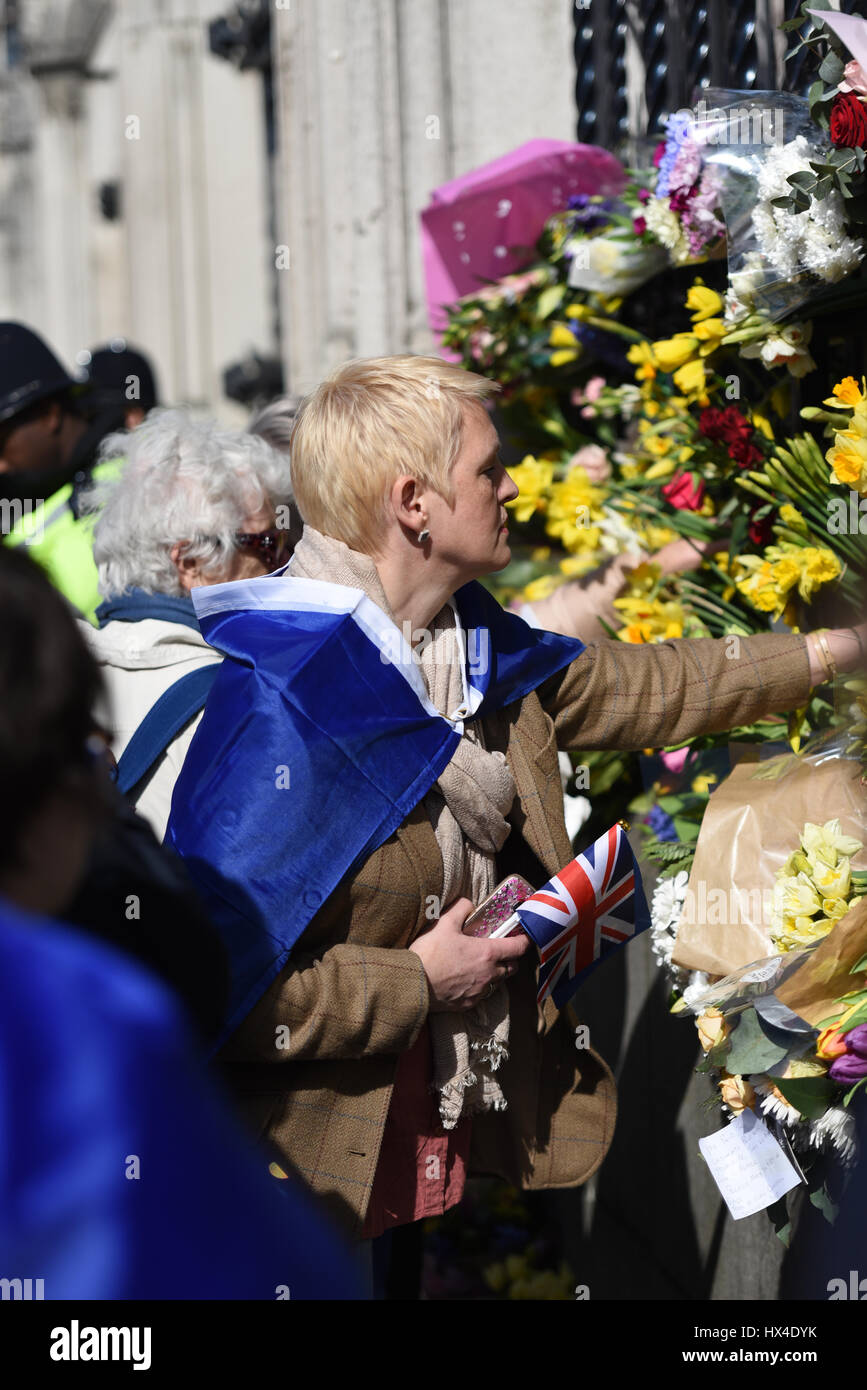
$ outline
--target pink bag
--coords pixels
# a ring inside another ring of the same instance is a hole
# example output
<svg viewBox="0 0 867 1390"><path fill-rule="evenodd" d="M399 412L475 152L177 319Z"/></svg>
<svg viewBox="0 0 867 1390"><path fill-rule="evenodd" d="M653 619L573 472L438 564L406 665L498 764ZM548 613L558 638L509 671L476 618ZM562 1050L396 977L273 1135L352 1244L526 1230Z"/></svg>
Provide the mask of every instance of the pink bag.
<svg viewBox="0 0 867 1390"><path fill-rule="evenodd" d="M429 320L434 334L441 334L448 320L443 307L495 280L525 267L532 257L532 249L550 215L566 208L569 198L576 194L615 196L626 182L626 171L617 159L602 148L552 139L537 139L432 191L430 205L421 214L421 236Z"/></svg>

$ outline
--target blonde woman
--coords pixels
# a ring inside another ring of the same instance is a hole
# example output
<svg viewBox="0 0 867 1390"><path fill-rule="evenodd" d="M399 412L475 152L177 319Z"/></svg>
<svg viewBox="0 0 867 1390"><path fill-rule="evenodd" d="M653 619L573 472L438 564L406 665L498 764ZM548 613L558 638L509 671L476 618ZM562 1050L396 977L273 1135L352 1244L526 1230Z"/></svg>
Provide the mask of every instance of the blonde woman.
<svg viewBox="0 0 867 1390"><path fill-rule="evenodd" d="M812 637L768 634L741 640L738 657L723 640L674 641L642 648L603 640L589 645L534 629L499 609L477 580L506 566L510 557L506 504L515 494L486 407L493 383L435 358L395 357L352 362L336 370L302 405L292 439L293 484L306 529L286 572L269 578L199 590L193 595L205 635L227 655L175 792L168 838L186 859L224 932L234 963L234 996L221 1062L253 1124L361 1239L447 1209L460 1199L467 1172L494 1173L525 1187L575 1186L593 1174L610 1144L616 1108L612 1074L593 1049L578 1051L567 1016L536 1005L536 961L524 938L484 942L461 933L467 915L505 875L518 871L538 886L570 860L557 760L558 747L637 749L662 746L802 704L824 668ZM843 669L857 661L857 636L828 633L829 658Z"/></svg>

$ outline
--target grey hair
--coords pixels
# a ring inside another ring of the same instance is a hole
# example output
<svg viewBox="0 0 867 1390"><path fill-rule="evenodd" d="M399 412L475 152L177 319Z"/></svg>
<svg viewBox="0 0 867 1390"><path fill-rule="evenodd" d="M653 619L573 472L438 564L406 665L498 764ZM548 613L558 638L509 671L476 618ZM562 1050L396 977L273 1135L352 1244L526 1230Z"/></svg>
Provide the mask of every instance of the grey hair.
<svg viewBox="0 0 867 1390"><path fill-rule="evenodd" d="M124 460L119 478L94 485L82 500L83 511L98 515L94 532L94 557L98 568L100 594L110 599L133 587L174 596L185 594L170 554L173 545L183 542L185 555L198 560L204 573L218 582L236 545L234 537L246 518L269 504L275 511L278 525L286 525L293 509L288 458L254 435L220 429L213 421L197 419L186 409L166 408L151 410L144 422L132 431L112 434L102 442L100 458Z"/></svg>
<svg viewBox="0 0 867 1390"><path fill-rule="evenodd" d="M250 418L247 427L249 433L262 437L274 448L285 453L289 452L292 432L300 401L289 397L279 397L259 409Z"/></svg>

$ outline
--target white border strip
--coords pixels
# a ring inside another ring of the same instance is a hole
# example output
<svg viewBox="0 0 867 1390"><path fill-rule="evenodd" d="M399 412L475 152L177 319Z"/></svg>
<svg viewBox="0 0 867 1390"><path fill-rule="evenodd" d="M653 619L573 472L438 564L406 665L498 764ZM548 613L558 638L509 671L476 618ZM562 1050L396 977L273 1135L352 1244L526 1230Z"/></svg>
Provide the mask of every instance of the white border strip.
<svg viewBox="0 0 867 1390"><path fill-rule="evenodd" d="M416 659L402 632L382 610L360 589L324 581L296 578L281 574L208 586L197 586L191 592L198 619L235 611L251 610L256 611L316 612L351 615L355 623L378 649L385 663L394 667L407 682L427 714L445 721L461 735L464 731L463 720L442 715L431 702ZM472 713L481 702L482 695L472 687L467 699L467 707ZM461 630L462 676L466 692L465 661L463 635Z"/></svg>

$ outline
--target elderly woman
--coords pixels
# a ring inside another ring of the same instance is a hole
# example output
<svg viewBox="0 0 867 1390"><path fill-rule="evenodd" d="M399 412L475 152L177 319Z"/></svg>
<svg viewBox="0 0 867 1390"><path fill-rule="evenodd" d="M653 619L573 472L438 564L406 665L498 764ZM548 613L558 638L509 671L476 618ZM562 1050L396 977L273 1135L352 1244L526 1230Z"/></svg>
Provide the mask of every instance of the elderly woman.
<svg viewBox="0 0 867 1390"><path fill-rule="evenodd" d="M112 749L119 762L119 783L161 839L166 828L173 786L196 728L220 656L201 636L190 596L196 587L265 575L283 563L286 535L274 519L291 494L288 459L252 435L224 431L179 409L154 410L133 433L108 437L103 446L106 457L126 456L125 467L116 481L93 490L86 505L99 514L94 533L94 552L103 602L96 612L99 629L81 626L105 678L106 701L97 714L112 736Z"/></svg>
<svg viewBox="0 0 867 1390"><path fill-rule="evenodd" d="M254 1125L362 1239L457 1203L471 1169L534 1188L580 1185L596 1170L611 1140L616 1094L609 1069L593 1049L578 1051L568 1017L536 1002L536 958L525 937L488 941L461 933L467 914L509 873L520 872L538 887L573 856L563 818L556 748L656 748L802 704L828 661L846 669L857 662L858 638L852 631L827 634L827 656L804 636L767 634L739 641L686 640L640 648L605 640L590 645L535 629L497 606L477 580L510 561L506 503L515 496L485 404L493 383L438 359L399 357L348 363L334 372L302 406L292 440L293 483L306 528L287 573L196 592L202 629L227 656L175 791L168 839L185 856L225 934L234 961L235 989L221 1060Z"/></svg>

